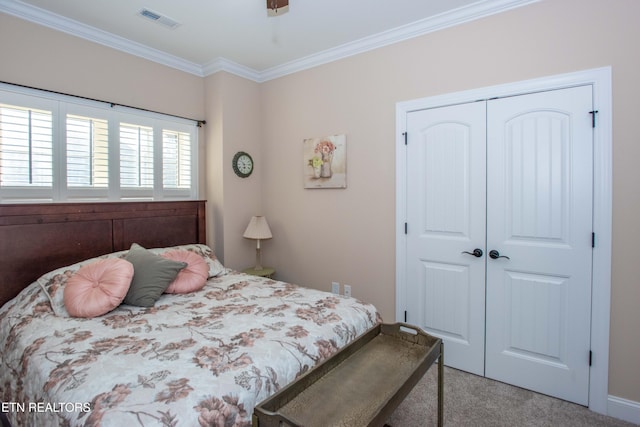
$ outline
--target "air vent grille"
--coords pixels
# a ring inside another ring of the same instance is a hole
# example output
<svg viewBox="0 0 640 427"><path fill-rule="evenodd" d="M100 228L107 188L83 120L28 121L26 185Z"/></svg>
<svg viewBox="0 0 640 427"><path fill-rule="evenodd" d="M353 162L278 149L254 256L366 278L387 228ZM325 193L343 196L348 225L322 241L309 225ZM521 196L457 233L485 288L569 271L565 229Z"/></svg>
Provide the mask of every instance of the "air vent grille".
<svg viewBox="0 0 640 427"><path fill-rule="evenodd" d="M154 11L147 8L144 8L139 11L138 15L144 18L165 26L169 28L174 29L180 25L180 23L171 18L168 17L160 13Z"/></svg>

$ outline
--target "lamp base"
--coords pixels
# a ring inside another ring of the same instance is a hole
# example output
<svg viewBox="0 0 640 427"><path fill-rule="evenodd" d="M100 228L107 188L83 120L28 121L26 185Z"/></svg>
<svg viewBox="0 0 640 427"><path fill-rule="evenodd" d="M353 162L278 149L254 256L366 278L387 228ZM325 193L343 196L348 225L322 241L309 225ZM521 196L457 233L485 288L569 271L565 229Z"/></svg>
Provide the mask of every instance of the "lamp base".
<svg viewBox="0 0 640 427"><path fill-rule="evenodd" d="M261 262L261 251L260 247L257 247L256 250L256 265L253 269L258 271L263 269Z"/></svg>

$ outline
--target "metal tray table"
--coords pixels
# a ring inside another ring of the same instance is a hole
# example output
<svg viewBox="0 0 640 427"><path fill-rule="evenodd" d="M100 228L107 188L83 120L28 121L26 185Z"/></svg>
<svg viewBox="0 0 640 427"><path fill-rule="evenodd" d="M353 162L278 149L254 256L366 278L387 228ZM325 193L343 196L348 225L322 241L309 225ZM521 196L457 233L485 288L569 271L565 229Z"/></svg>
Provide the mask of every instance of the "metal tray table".
<svg viewBox="0 0 640 427"><path fill-rule="evenodd" d="M311 427L343 426L347 427L368 426L383 426L388 418L435 361L438 360L438 426L443 426L443 347L442 340L427 334L414 326L402 323L390 324L379 324L331 357L254 408L252 423L254 427L304 426Z"/></svg>

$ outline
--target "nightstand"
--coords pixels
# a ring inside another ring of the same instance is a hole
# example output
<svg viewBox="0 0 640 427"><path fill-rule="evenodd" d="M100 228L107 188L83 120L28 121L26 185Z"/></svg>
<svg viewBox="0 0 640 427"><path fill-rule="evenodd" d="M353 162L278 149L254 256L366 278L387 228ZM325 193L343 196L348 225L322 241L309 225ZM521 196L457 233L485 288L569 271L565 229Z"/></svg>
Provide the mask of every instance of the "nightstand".
<svg viewBox="0 0 640 427"><path fill-rule="evenodd" d="M263 267L262 269L258 270L254 268L248 268L243 270L243 274L244 273L256 276L264 277L272 279L274 277L272 277L275 273L275 269L268 267Z"/></svg>

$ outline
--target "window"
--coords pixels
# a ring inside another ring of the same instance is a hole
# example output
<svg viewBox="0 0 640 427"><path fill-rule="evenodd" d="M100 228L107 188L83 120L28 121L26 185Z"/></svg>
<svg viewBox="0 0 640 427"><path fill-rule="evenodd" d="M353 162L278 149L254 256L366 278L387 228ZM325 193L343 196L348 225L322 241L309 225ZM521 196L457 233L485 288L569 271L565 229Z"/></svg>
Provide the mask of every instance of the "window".
<svg viewBox="0 0 640 427"><path fill-rule="evenodd" d="M27 89L16 89L11 86L0 84L0 202L7 203L36 201L160 199L197 199L197 126L192 121L121 107L106 106L99 102L79 100L71 97Z"/></svg>
<svg viewBox="0 0 640 427"><path fill-rule="evenodd" d="M120 182L122 187L135 188L153 188L154 184L154 148L153 129L149 127L139 126L132 124L120 123Z"/></svg>
<svg viewBox="0 0 640 427"><path fill-rule="evenodd" d="M108 187L109 170L108 155L109 142L108 137L108 122L104 120L68 114L66 118L66 152L67 174L67 186L72 187L95 188L104 188Z"/></svg>
<svg viewBox="0 0 640 427"><path fill-rule="evenodd" d="M0 104L0 182L4 186L30 186L52 187L52 112L4 104Z"/></svg>
<svg viewBox="0 0 640 427"><path fill-rule="evenodd" d="M191 134L184 132L178 132L164 129L163 132L163 182L164 188L189 188L191 179Z"/></svg>

